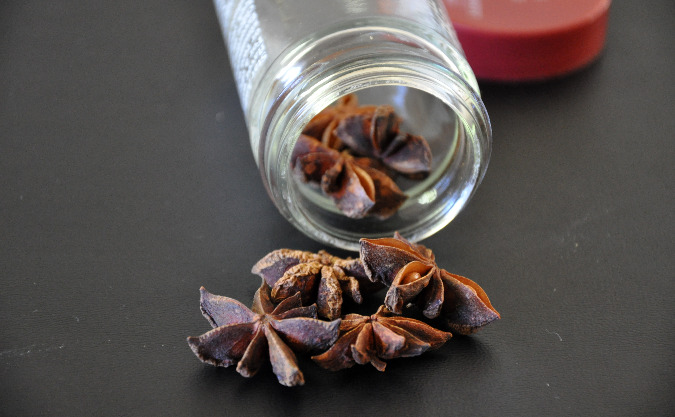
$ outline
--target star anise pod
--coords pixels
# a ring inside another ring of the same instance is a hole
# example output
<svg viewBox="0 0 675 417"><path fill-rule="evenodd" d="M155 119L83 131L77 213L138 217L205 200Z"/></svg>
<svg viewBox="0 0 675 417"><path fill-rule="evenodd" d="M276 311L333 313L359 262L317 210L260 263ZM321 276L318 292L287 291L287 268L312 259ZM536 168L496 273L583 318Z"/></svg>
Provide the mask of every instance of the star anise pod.
<svg viewBox="0 0 675 417"><path fill-rule="evenodd" d="M384 371L386 366L385 360L401 357L417 356L430 349L438 348L451 338L452 334L438 330L420 321L410 318L392 315L383 305L374 315L366 316L351 314L344 316L340 328L340 337L332 347L324 353L311 358L321 366L334 371L350 367L357 363L362 365L369 363L380 371Z"/></svg>
<svg viewBox="0 0 675 417"><path fill-rule="evenodd" d="M383 287L380 283L373 283L367 276L359 259L342 259L320 250L317 254L300 250L280 249L269 253L255 264L252 269L252 273L260 275L271 288L271 298L275 303L300 293L303 304L316 302L319 316L331 320L341 317L343 300L345 296L358 304L362 303L364 293L375 292Z"/></svg>
<svg viewBox="0 0 675 417"><path fill-rule="evenodd" d="M350 114L341 119L334 132L336 137L356 154L365 157L375 158L389 168L411 178L419 179L427 177L431 169L432 157L429 145L423 137L406 133L399 132L400 120L391 106L383 105L375 108L372 112L368 111Z"/></svg>
<svg viewBox="0 0 675 417"><path fill-rule="evenodd" d="M501 317L492 306L486 294L479 285L467 278L447 272L437 265L432 251L422 245L411 243L396 232L394 238L370 239L361 239L360 256L366 272L371 280L382 282L389 287L384 304L394 313L401 314L403 308L410 303L415 303L421 308L424 315L431 319L440 316L447 320L449 327L454 331L461 334L474 333L484 326Z"/></svg>
<svg viewBox="0 0 675 417"><path fill-rule="evenodd" d="M335 134L335 130L338 124L345 116L362 113L370 113L374 110L375 106L358 106L358 97L354 94L349 94L340 98L334 106L329 106L316 115L305 127L301 133L319 139L324 146L338 150L344 149L344 145Z"/></svg>
<svg viewBox="0 0 675 417"><path fill-rule="evenodd" d="M362 218L369 215L384 219L393 215L407 198L392 179L382 172L372 167L372 162L359 158L355 158L346 152L339 152L323 145L316 139L306 135L301 135L296 143L292 156L294 173L301 181L320 185L323 192L332 199L340 211L352 218Z"/></svg>
<svg viewBox="0 0 675 417"><path fill-rule="evenodd" d="M329 322L316 319L316 306L302 307L299 293L288 298L275 307L269 296L270 287L264 281L255 295L252 310L232 298L214 295L201 288L200 304L202 313L214 329L198 337L188 337L187 341L193 351L203 362L216 366L226 367L237 363L237 372L246 377L251 377L257 372L268 356L279 383L287 386L304 385L304 377L297 364L297 360L293 351L323 351L334 343L338 336L340 319Z"/></svg>

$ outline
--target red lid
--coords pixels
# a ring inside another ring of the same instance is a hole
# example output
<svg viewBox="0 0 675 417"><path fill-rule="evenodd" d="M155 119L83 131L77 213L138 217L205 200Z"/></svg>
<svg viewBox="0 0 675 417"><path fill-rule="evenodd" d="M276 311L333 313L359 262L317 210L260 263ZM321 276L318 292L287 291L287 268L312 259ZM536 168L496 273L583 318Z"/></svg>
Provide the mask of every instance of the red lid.
<svg viewBox="0 0 675 417"><path fill-rule="evenodd" d="M500 81L518 81L543 79L567 73L588 64L600 53L604 44L610 0L444 0L458 37L467 58L477 78Z"/></svg>

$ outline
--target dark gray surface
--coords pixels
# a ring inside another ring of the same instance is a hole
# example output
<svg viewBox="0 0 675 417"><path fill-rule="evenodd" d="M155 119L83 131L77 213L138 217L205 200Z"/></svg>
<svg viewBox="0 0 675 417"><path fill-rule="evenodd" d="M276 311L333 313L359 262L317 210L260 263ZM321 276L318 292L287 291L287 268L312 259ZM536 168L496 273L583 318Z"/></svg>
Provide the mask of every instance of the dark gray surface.
<svg viewBox="0 0 675 417"><path fill-rule="evenodd" d="M255 167L224 47L210 1L123 1L107 2L71 1L0 2L0 414L5 415L144 415L327 414L534 415L674 415L674 191L675 6L671 0L643 2L615 1L611 15L608 44L601 61L565 79L533 85L482 85L485 103L492 118L495 142L491 166L473 202L450 226L426 241L443 267L478 281L504 318L471 338L455 338L439 350L418 358L391 361L384 375L366 366L333 374L303 360L307 386L290 390L277 384L268 366L252 379L243 379L232 368L216 369L199 363L184 340L209 329L198 308L198 287L249 302L259 281L248 271L256 260L274 248L322 249L284 221L268 199Z"/></svg>

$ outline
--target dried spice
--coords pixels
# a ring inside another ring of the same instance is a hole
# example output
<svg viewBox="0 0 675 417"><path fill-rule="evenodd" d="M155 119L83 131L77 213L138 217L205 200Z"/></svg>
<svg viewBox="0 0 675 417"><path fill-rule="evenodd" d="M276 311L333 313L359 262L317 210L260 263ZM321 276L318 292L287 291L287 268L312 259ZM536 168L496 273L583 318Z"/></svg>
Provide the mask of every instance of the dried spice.
<svg viewBox="0 0 675 417"><path fill-rule="evenodd" d="M271 288L271 301L278 302L300 293L303 305L316 302L319 316L331 320L339 318L342 311L343 297L347 297L356 303L361 305L363 293L369 293L384 288L382 284L372 282L367 276L359 259L342 259L320 250L317 254L298 250L280 249L269 253L253 266L252 272L262 277Z"/></svg>
<svg viewBox="0 0 675 417"><path fill-rule="evenodd" d="M395 175L401 174L411 179L423 179L430 173L432 160L431 151L425 139L420 136L399 132L401 121L391 106L359 106L357 95L349 94L339 99L335 106L328 107L315 116L305 127L293 151L291 164L295 174L302 182L320 186L321 190L333 200L339 210L348 217L358 219L370 216L384 220L394 215L407 198L393 179Z"/></svg>
<svg viewBox="0 0 675 417"><path fill-rule="evenodd" d="M358 106L358 97L354 94L349 94L340 98L337 102L335 106L330 106L323 110L312 119L305 127L301 133L319 139L324 146L341 151L345 147L341 140L335 134L335 130L340 121L346 116L361 113L372 113L376 106Z"/></svg>
<svg viewBox="0 0 675 417"><path fill-rule="evenodd" d="M296 353L314 352L313 360L322 367L333 371L369 363L380 371L384 371L388 360L401 357L411 357L439 347L452 337L452 333L439 330L421 321L401 315L408 304L417 303L428 318L443 317L454 332L468 335L500 317L481 288L469 279L449 273L437 266L433 252L424 246L410 242L396 233L393 238L377 239L361 239L361 259L342 259L323 251L316 253L296 250L282 249L271 252L254 265L251 271L264 279L256 293L251 310L232 298L214 295L201 288L200 306L202 313L212 326L212 330L198 337L188 337L188 344L199 359L208 364L225 367L236 364L238 373L246 377L253 376L269 358L273 371L282 385L292 386L304 384L304 376L298 367ZM385 285L389 286L384 303L374 315L343 314L343 299L345 295L358 303L362 302L364 293L380 289ZM319 321L318 316L336 320ZM315 300L313 305L302 306Z"/></svg>
<svg viewBox="0 0 675 417"><path fill-rule="evenodd" d="M450 273L438 267L432 251L422 245L412 243L396 233L394 238L372 239L361 239L360 256L366 272L371 279L389 286L384 303L393 313L401 314L404 307L410 303L415 303L421 308L424 315L431 319L440 316L447 320L448 326L454 331L460 334L474 333L484 326L501 317L492 306L486 294L479 285L467 278Z"/></svg>
<svg viewBox="0 0 675 417"><path fill-rule="evenodd" d="M394 214L407 198L392 179L382 172L372 167L372 162L359 158L355 158L346 152L339 152L323 145L311 136L301 135L296 144L292 157L294 164L293 168L297 178L306 183L319 184L324 193L329 196L344 214L352 218L362 218L366 216L373 216L383 219L387 218Z"/></svg>
<svg viewBox="0 0 675 417"><path fill-rule="evenodd" d="M410 357L419 355L428 350L438 348L451 338L452 334L438 330L420 321L414 319L393 315L382 305L374 315L366 316L351 314L344 316L340 328L340 336L331 349L320 355L311 358L324 368L334 371L350 367L357 363L362 365L370 363L379 371L384 371L386 366L385 360L401 357Z"/></svg>
<svg viewBox="0 0 675 417"><path fill-rule="evenodd" d="M273 370L281 384L288 386L304 385L304 377L298 366L294 351L324 351L337 340L340 320L328 322L316 319L316 306L301 307L300 294L289 297L275 307L270 298L270 288L264 281L255 295L252 310L235 300L227 297L214 295L201 288L200 304L203 315L211 324L214 329L198 337L188 337L187 341L194 353L204 362L212 365L226 367L237 363L237 372L246 377L252 377L269 357Z"/></svg>
<svg viewBox="0 0 675 417"><path fill-rule="evenodd" d="M348 147L358 155L376 159L388 168L412 178L420 179L427 177L431 169L432 156L430 148L427 142L423 137L399 132L400 120L392 106L377 106L372 113L368 112L355 113L342 118L335 131L335 135Z"/></svg>

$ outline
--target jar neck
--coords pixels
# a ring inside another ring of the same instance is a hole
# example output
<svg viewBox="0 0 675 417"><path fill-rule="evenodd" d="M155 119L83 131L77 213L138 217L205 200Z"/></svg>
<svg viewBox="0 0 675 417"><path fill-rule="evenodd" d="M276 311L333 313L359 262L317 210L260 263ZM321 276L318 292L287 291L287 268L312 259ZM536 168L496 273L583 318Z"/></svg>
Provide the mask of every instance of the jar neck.
<svg viewBox="0 0 675 417"><path fill-rule="evenodd" d="M311 220L296 203L290 167L292 150L305 125L317 114L340 97L367 88L395 85L424 91L440 100L454 112L477 151L469 163L473 164L466 180L471 185L454 206L430 216L426 223L412 227L405 233L411 240L420 240L434 233L446 225L465 205L482 179L489 160L491 145L491 131L489 119L479 95L476 81L461 53L446 40L433 34L431 41L399 29L371 25L334 32L313 42L302 44L281 60L279 74L268 89L268 94L252 109L261 113L248 115L262 123L249 123L253 148L264 183L270 196L282 214L298 228L315 239L341 248L356 249L359 240L348 236L339 236Z"/></svg>

